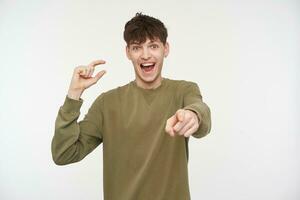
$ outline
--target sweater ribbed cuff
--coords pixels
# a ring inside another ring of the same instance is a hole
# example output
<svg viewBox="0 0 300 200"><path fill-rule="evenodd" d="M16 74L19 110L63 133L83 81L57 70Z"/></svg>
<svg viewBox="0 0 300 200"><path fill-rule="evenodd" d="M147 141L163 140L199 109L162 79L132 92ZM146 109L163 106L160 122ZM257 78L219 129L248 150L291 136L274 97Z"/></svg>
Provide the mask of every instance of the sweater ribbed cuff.
<svg viewBox="0 0 300 200"><path fill-rule="evenodd" d="M197 115L199 122L200 120L200 125L198 129L193 135L194 137L199 138L205 136L207 133L208 135L208 127L203 117L204 115L204 114L200 112L202 111L198 109L192 105L190 105L185 107L184 108L184 109L193 111Z"/></svg>
<svg viewBox="0 0 300 200"><path fill-rule="evenodd" d="M80 98L79 100L72 99L70 98L66 95L64 103L61 107L62 110L66 112L74 113L75 112L79 112L81 107L83 103L83 99Z"/></svg>

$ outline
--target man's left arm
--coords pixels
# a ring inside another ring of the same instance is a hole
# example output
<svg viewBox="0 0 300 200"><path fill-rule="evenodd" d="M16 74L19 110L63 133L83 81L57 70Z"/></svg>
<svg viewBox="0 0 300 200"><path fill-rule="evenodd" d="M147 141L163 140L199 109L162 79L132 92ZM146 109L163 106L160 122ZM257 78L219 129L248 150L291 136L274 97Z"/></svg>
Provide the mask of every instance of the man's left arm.
<svg viewBox="0 0 300 200"><path fill-rule="evenodd" d="M210 110L207 104L203 102L201 93L199 88L197 84L193 82L188 82L189 84L184 89L183 109L192 111L196 114L198 118L199 126L197 130L192 134L193 137L198 138L204 137L206 135L210 132L211 128L211 115Z"/></svg>

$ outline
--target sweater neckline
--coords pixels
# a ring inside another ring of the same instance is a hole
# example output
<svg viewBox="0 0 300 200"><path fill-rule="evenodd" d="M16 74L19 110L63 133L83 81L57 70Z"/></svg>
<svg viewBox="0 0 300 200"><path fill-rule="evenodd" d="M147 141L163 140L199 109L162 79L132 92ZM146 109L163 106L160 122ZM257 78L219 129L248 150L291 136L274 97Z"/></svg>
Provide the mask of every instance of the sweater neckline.
<svg viewBox="0 0 300 200"><path fill-rule="evenodd" d="M162 78L161 84L156 88L150 89L145 89L138 86L137 85L135 81L132 81L131 84L134 90L138 91L143 97L143 98L147 104L149 106L153 105L159 95L160 91L162 91L166 86L167 79L166 78Z"/></svg>
<svg viewBox="0 0 300 200"><path fill-rule="evenodd" d="M161 89L165 87L167 80L167 78L162 78L161 83L158 87L149 89L145 89L138 86L135 80L131 81L131 85L135 88L142 92L143 93L147 94L150 93L154 93L161 90Z"/></svg>

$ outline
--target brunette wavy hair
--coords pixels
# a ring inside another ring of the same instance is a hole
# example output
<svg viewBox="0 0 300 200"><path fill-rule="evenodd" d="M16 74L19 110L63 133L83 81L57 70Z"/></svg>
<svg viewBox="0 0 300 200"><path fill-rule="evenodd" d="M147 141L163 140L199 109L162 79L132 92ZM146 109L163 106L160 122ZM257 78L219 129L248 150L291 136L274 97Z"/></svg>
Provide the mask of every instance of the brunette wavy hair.
<svg viewBox="0 0 300 200"><path fill-rule="evenodd" d="M151 40L159 39L165 46L166 43L168 34L167 30L165 26L160 20L155 18L138 12L134 17L125 24L125 26L123 35L124 39L128 46L133 43L136 43L141 44L145 42L148 37Z"/></svg>

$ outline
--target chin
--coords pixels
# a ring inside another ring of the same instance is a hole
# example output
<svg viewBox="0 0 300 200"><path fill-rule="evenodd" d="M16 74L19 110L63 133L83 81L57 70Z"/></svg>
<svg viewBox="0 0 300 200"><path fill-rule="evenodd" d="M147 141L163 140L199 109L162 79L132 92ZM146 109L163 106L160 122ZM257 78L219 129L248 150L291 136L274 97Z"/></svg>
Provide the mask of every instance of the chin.
<svg viewBox="0 0 300 200"><path fill-rule="evenodd" d="M141 80L144 82L148 83L152 83L159 79L159 76L158 75L154 75L156 76L146 77L140 76Z"/></svg>
<svg viewBox="0 0 300 200"><path fill-rule="evenodd" d="M155 78L149 77L140 77L140 79L144 82L149 83L154 82L156 78L154 77Z"/></svg>

